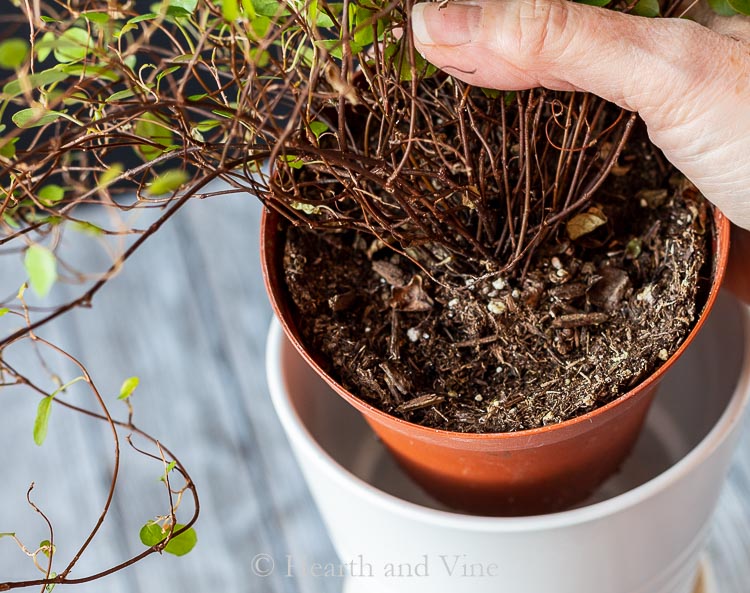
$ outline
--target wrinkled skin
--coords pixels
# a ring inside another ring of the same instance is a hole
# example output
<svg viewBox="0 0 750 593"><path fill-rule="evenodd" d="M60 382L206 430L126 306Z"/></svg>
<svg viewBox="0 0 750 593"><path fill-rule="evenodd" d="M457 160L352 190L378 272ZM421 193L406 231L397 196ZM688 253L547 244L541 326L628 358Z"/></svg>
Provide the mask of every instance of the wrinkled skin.
<svg viewBox="0 0 750 593"><path fill-rule="evenodd" d="M412 22L416 47L429 61L470 84L507 90L520 90L540 86L555 90L581 90L593 93L640 114L647 125L650 138L681 171L735 224L726 285L743 299L750 303L750 154L750 17L719 17L700 4L690 8L689 19L648 19L561 0L469 0L440 5L432 2L415 5Z"/></svg>

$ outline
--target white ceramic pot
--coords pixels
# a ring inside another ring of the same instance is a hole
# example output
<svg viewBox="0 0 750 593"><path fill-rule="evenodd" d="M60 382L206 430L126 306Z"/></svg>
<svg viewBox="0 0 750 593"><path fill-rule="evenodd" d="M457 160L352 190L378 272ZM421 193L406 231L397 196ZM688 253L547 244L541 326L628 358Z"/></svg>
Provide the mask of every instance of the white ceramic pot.
<svg viewBox="0 0 750 593"><path fill-rule="evenodd" d="M548 515L513 518L489 518L452 513L431 500L400 471L354 409L332 392L301 359L274 321L267 344L267 376L273 402L341 560L340 566L322 568L350 574L346 591L380 593L692 593L709 524L737 441L741 417L748 401L750 374L750 315L731 298L723 297L693 345L666 377L634 453L618 475L611 479L589 502L575 509Z"/></svg>

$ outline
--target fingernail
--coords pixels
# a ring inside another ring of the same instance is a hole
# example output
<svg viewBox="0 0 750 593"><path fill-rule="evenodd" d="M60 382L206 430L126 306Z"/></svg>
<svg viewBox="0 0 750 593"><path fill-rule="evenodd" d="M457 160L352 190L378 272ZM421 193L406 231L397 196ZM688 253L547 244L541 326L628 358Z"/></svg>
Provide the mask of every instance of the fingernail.
<svg viewBox="0 0 750 593"><path fill-rule="evenodd" d="M412 11L412 30L416 41L422 45L460 46L470 43L477 38L480 27L482 12L482 6L460 2L451 2L445 5L431 2L423 2L414 5Z"/></svg>

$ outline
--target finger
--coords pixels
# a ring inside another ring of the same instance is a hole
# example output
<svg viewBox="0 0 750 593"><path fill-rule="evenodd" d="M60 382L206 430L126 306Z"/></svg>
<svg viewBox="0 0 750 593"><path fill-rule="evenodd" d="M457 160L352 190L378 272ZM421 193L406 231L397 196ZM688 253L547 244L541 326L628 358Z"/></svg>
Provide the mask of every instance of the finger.
<svg viewBox="0 0 750 593"><path fill-rule="evenodd" d="M473 0L449 2L446 6L428 2L415 5L412 15L412 29L416 47L429 61L470 84L513 91L541 86L556 90L584 89L630 110L638 111L647 125L651 139L680 170L735 223L750 229L750 200L745 199L750 182L750 168L745 155L750 153L750 94L750 52L746 44L685 19L648 19L561 0Z"/></svg>
<svg viewBox="0 0 750 593"><path fill-rule="evenodd" d="M685 19L647 19L560 0L475 0L464 2L451 2L444 6L428 2L415 5L412 22L416 46L429 61L471 84L508 90L517 90L538 86L559 90L583 89L643 115L663 109L665 102L675 102L673 98L695 93L695 87L718 75L715 56L726 52L725 38Z"/></svg>

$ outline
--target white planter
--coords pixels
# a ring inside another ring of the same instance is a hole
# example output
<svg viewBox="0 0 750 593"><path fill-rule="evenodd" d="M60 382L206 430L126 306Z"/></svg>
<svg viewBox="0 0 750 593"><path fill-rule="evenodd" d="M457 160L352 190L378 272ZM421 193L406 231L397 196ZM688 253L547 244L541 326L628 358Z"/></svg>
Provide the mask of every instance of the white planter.
<svg viewBox="0 0 750 593"><path fill-rule="evenodd" d="M267 376L273 402L342 562L334 567L296 567L300 570L330 570L352 573L346 586L349 593L485 593L693 593L707 529L736 445L741 417L748 401L750 370L750 318L747 311L727 296L720 301L701 334L665 380L635 452L623 469L583 506L562 513L520 518L493 518L464 515L443 510L415 487L391 460L356 411L334 394L300 358L274 321L267 344Z"/></svg>

